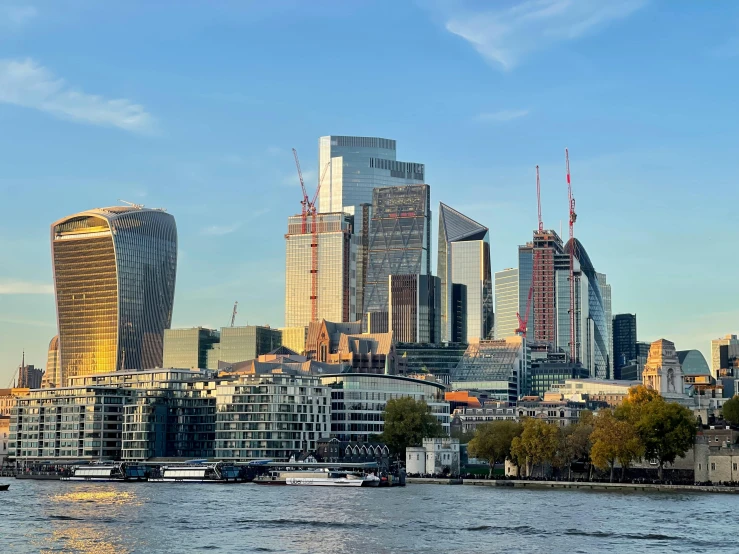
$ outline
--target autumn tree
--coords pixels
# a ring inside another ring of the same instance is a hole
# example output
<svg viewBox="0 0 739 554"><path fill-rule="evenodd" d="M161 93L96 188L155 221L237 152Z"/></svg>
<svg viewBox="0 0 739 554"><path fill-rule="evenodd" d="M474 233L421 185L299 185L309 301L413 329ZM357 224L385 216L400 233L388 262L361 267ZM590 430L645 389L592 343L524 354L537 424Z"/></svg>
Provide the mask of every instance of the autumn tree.
<svg viewBox="0 0 739 554"><path fill-rule="evenodd" d="M571 479L572 465L575 461L582 460L584 461L589 460L590 451L592 447L591 436L593 429L593 416L591 411L583 411L579 421L563 428L560 432L560 438L557 455L558 465L561 467L567 467L568 473L568 479Z"/></svg>
<svg viewBox="0 0 739 554"><path fill-rule="evenodd" d="M591 436L592 446L590 455L593 463L601 469L610 469L610 482L613 482L615 464L617 460L622 469L621 480L623 480L626 468L635 460L640 458L643 452L643 447L636 429L630 421L620 417L611 409L600 411L594 419L594 428Z"/></svg>
<svg viewBox="0 0 739 554"><path fill-rule="evenodd" d="M511 446L511 457L519 467L524 463L527 470L527 476L532 476L533 468L538 465L555 462L559 440L559 428L542 420L534 418L528 418L523 421L521 434L513 439Z"/></svg>
<svg viewBox="0 0 739 554"><path fill-rule="evenodd" d="M723 417L725 420L733 425L739 425L739 396L734 396L723 405L722 411Z"/></svg>
<svg viewBox="0 0 739 554"><path fill-rule="evenodd" d="M387 444L393 454L405 456L405 449L410 446L418 446L422 444L423 438L444 436L444 431L438 419L433 415L429 406L422 400L418 401L410 397L391 399L387 402L384 413L384 429L380 437L383 442Z"/></svg>
<svg viewBox="0 0 739 554"><path fill-rule="evenodd" d="M667 402L658 392L643 386L630 388L628 396L616 411L619 418L629 421L634 427L644 448L643 456L659 461L658 476L662 481L665 463L674 463L677 458L683 456L693 447L696 431L697 421L690 409L673 402Z"/></svg>
<svg viewBox="0 0 739 554"><path fill-rule="evenodd" d="M492 477L494 469L496 463L504 462L506 458L510 458L511 454L511 445L514 439L522 433L521 425L514 421L494 421L478 425L475 431L474 436L468 444L468 452L470 456L487 461L489 466L489 477Z"/></svg>

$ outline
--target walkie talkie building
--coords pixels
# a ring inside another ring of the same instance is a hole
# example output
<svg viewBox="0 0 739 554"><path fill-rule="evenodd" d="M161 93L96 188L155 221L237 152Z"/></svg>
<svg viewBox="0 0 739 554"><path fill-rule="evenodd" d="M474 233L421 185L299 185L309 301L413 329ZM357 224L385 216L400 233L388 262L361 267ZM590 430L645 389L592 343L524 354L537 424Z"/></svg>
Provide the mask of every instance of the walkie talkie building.
<svg viewBox="0 0 739 554"><path fill-rule="evenodd" d="M132 206L95 209L68 216L51 225L52 258L59 336L59 350L60 386L66 386L69 377L130 369L162 367L163 331L170 327L175 287L177 256L177 233L174 217L163 211Z"/></svg>

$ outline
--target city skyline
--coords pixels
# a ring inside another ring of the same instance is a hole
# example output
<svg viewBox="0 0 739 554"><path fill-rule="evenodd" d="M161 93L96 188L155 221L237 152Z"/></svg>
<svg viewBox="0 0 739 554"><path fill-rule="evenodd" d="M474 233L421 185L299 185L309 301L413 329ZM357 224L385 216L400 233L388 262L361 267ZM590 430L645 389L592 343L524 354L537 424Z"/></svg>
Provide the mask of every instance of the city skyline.
<svg viewBox="0 0 739 554"><path fill-rule="evenodd" d="M139 3L99 10L91 8L64 19L53 2L38 2L33 17L0 21L0 42L7 50L0 62L0 122L15 131L0 137L7 164L0 186L0 379L10 380L25 348L27 362L44 368L49 341L56 334L48 225L69 213L116 204L119 198L166 209L177 219L181 250L172 327L227 325L235 299L241 302L237 324L284 324L284 219L298 212L300 195L289 150L294 146L301 152L311 188L318 181L316 140L331 133L391 137L401 144L400 159L423 161L433 207L442 200L490 228L492 272L518 266L516 247L527 240L536 226L534 165L541 165L544 220L550 229L567 220L563 151L569 145L579 217L575 231L613 287L613 313L639 313L639 340L669 339L681 350L697 348L710 360L710 340L735 332L739 313L729 300L735 264L719 237L730 237L733 159L732 77L723 70L732 57L730 21L739 8L726 3L721 23L715 20L716 8L688 5L672 14L657 11L655 2L641 2L632 12L592 19L601 22L573 34L551 32L549 42L521 46L526 22L511 22L505 45L484 36L475 42L469 25L474 6L461 13L392 4L399 21L414 20L418 44L408 45L404 26L382 21L375 6L318 6L311 10L285 2L272 14L232 7L212 17L232 20L233 30L216 36L198 21L203 13L191 6L176 13L174 25L164 25L163 13ZM434 56L433 71L424 71L423 85L407 92L367 80L365 89L342 98L326 94L378 64L350 33L346 52L335 52L338 61L355 58L346 76L316 75L291 57L297 40L312 26L308 56L328 46L315 30L332 29L337 20L364 40L372 40L371 25L382 25L387 38L380 55L396 56L397 63L382 67L386 79L401 79L429 53ZM281 61L279 70L268 68L256 56L220 57L223 48L256 52L266 44ZM120 21L142 25L140 45L126 53L118 47L130 32ZM163 27L180 51L154 49ZM562 20L541 19L545 29L562 31ZM648 31L654 24L670 29L667 38ZM550 67L567 65L566 83ZM26 93L35 83L44 91L41 98ZM285 21L300 28L291 42ZM674 48L668 55L657 47L666 39ZM296 93L295 81L303 81L305 99ZM431 244L437 243L434 219ZM249 205L250 221L241 216ZM644 61L642 51L656 52ZM91 55L90 41L100 44ZM721 262L724 272L710 271ZM156 54L142 57L140 48Z"/></svg>

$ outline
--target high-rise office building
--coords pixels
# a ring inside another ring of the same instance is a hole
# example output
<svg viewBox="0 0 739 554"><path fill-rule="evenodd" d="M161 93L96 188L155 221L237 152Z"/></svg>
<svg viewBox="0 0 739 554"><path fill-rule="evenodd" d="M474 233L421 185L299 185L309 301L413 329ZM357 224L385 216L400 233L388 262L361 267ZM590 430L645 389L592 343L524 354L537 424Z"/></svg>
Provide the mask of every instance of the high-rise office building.
<svg viewBox="0 0 739 554"><path fill-rule="evenodd" d="M519 271L516 267L495 273L495 339L502 339L515 335L519 325L517 315L521 311L525 310L525 303L523 309L519 308L520 295L519 292Z"/></svg>
<svg viewBox="0 0 739 554"><path fill-rule="evenodd" d="M621 368L628 364L636 364L637 356L637 320L635 314L617 314L612 318L613 340L613 363L614 379L621 379Z"/></svg>
<svg viewBox="0 0 739 554"><path fill-rule="evenodd" d="M323 176L319 196L319 213L344 212L354 216L353 232L357 240L356 263L352 261L352 269L356 271L356 301L357 319L360 319L364 304L368 261L369 225L374 188L425 183L424 164L396 161L396 140L372 137L336 136L319 137L319 174ZM326 320L341 321L334 316L326 315ZM352 313L350 321L356 317Z"/></svg>
<svg viewBox="0 0 739 554"><path fill-rule="evenodd" d="M451 318L452 284L457 283L467 285L467 339L471 341L490 338L493 328L493 296L490 260L489 229L447 205L440 202L437 270L442 289L441 303L442 307L442 340L450 341L454 323Z"/></svg>
<svg viewBox="0 0 739 554"><path fill-rule="evenodd" d="M60 387L63 380L61 373L61 368L59 362L59 341L58 334L52 338L49 344L46 369L42 378L41 388L49 388Z"/></svg>
<svg viewBox="0 0 739 554"><path fill-rule="evenodd" d="M207 367L208 352L221 340L218 331L199 327L186 329L165 329L164 341L163 368L170 368L189 369L198 368L203 369Z"/></svg>
<svg viewBox="0 0 739 554"><path fill-rule="evenodd" d="M288 232L285 236L286 242L286 278L285 327L307 327L312 319L312 307L314 291L317 297L317 319L327 319L333 321L351 321L356 319L356 278L352 271L356 263L356 247L352 235L354 217L343 212L318 214L316 218L317 232L317 290L313 291L313 218L309 216L304 225L301 215L288 217Z"/></svg>
<svg viewBox="0 0 739 554"><path fill-rule="evenodd" d="M173 216L161 210L130 206L93 209L60 219L51 226L52 257L60 347L60 363L63 382L75 376L123 370L160 367L162 363L164 330L170 326L174 296L177 259L177 231Z"/></svg>
<svg viewBox="0 0 739 554"><path fill-rule="evenodd" d="M450 342L458 344L465 344L468 342L467 337L467 289L466 285L458 283L452 283L451 313L451 318L452 324Z"/></svg>
<svg viewBox="0 0 739 554"><path fill-rule="evenodd" d="M389 329L393 334L394 341L409 343L440 343L440 281L438 277L427 275L390 275L389 292Z"/></svg>
<svg viewBox="0 0 739 554"><path fill-rule="evenodd" d="M364 302L365 329L372 333L388 331L388 316L389 276L409 274L430 275L430 224L431 220L430 201L430 187L424 184L395 187L378 188L374 190L368 249L368 266Z"/></svg>
<svg viewBox="0 0 739 554"><path fill-rule="evenodd" d="M527 322L527 336L533 339L534 335L534 321L533 290L531 289L533 276L533 263L534 259L533 250L533 242L530 242L525 245L519 246L518 258L519 262L519 284L518 288L519 292L518 309L522 319L528 302L529 291L532 290L532 301L529 305L529 312L526 318Z"/></svg>
<svg viewBox="0 0 739 554"><path fill-rule="evenodd" d="M739 357L739 338L733 334L728 334L722 338L714 339L711 342L711 373L714 378L718 377L720 369L724 369L721 362L721 346L724 346L724 358L728 359L729 358Z"/></svg>
<svg viewBox="0 0 739 554"><path fill-rule="evenodd" d="M565 245L564 255L555 257L555 271L557 320L556 324L557 336L557 346L570 354L570 310L569 253L573 250L575 286L575 360L580 362L589 372L591 377L603 379L611 378L608 367L608 338L603 297L592 261L580 241L574 238Z"/></svg>
<svg viewBox="0 0 739 554"><path fill-rule="evenodd" d="M343 211L357 216L359 206L364 203L368 204L373 201L373 190L379 187L398 186L412 184L421 184L425 183L424 164L396 161L396 140L372 137L336 136L324 136L319 138L319 174L325 173L319 194L319 212L324 213ZM362 229L361 223L357 221L357 233Z"/></svg>
<svg viewBox="0 0 739 554"><path fill-rule="evenodd" d="M612 313L611 285L607 283L607 276L603 273L596 273L597 278L603 301L607 332L608 360L609 375L613 378L614 374L613 351Z"/></svg>
<svg viewBox="0 0 739 554"><path fill-rule="evenodd" d="M222 327L220 334L220 343L214 344L207 354L207 361L208 369L218 369L218 362L233 363L252 360L281 346L281 330L263 326L242 326L240 327Z"/></svg>
<svg viewBox="0 0 739 554"><path fill-rule="evenodd" d="M297 353L302 355L306 348L308 327L284 327L279 329L281 332L281 346L285 347Z"/></svg>

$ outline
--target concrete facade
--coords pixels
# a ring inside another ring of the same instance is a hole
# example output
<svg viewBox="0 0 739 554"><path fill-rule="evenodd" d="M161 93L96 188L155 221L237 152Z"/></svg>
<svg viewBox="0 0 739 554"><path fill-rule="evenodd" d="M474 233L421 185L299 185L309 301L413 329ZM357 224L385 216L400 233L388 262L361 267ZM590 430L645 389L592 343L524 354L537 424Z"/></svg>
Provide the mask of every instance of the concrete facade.
<svg viewBox="0 0 739 554"><path fill-rule="evenodd" d="M406 472L413 474L443 474L458 475L460 468L460 448L459 439L445 438L424 438L422 447L406 447Z"/></svg>

